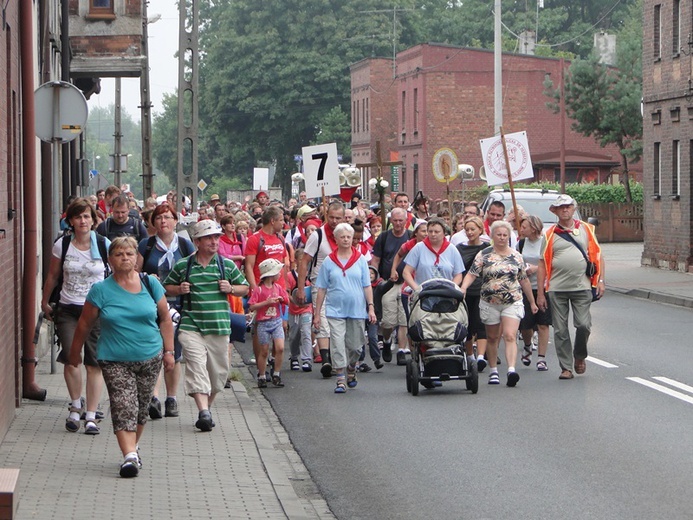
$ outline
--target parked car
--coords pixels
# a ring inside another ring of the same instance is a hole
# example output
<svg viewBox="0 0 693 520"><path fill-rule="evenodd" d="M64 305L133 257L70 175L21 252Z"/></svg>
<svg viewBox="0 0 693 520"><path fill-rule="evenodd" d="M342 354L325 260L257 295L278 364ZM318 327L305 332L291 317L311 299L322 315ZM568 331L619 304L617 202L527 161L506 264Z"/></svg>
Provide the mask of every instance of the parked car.
<svg viewBox="0 0 693 520"><path fill-rule="evenodd" d="M538 216L544 224L544 230L557 222L557 216L551 212L550 206L556 199L560 193L556 190L536 189L524 189L520 188L514 190L517 205L521 206L527 214ZM481 209L486 212L490 204L495 201L501 201L504 205L506 209L506 214L512 210L512 203L511 194L509 189L495 189L490 192L482 204ZM581 219L578 207L575 213L575 219ZM590 223L597 225L596 219L590 219Z"/></svg>

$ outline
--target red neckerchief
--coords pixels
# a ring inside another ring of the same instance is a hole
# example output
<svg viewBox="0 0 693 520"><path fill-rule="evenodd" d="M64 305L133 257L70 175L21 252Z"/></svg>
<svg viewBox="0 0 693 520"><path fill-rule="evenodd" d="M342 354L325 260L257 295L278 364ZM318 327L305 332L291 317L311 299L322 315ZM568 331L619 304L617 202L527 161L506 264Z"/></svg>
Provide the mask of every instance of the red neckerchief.
<svg viewBox="0 0 693 520"><path fill-rule="evenodd" d="M557 224L555 230L555 232L560 234L563 233L571 233L574 231L571 229L567 229ZM579 220L575 219L574 222L574 229L579 229L580 224Z"/></svg>
<svg viewBox="0 0 693 520"><path fill-rule="evenodd" d="M345 266L340 261L337 254L338 250L335 249L329 256L337 266L341 268L345 277L346 275L346 271L358 261L362 254L355 248L351 246L351 255Z"/></svg>
<svg viewBox="0 0 693 520"><path fill-rule="evenodd" d="M410 225L411 226L413 219L414 221L414 216L413 214L408 212L407 215L407 221L405 227L405 229L409 229Z"/></svg>
<svg viewBox="0 0 693 520"><path fill-rule="evenodd" d="M238 237L236 233L234 233L234 241L225 234L221 235L220 240L220 241L232 246L241 244L241 241L238 240Z"/></svg>
<svg viewBox="0 0 693 520"><path fill-rule="evenodd" d="M371 249L371 251L374 246L375 240L375 236L371 234L367 240L366 239L366 243L370 246Z"/></svg>
<svg viewBox="0 0 693 520"><path fill-rule="evenodd" d="M439 264L440 257L450 244L450 242L444 239L443 243L441 246L439 251L435 251L432 246L428 237L423 240L424 245L435 255L435 259L434 266Z"/></svg>
<svg viewBox="0 0 693 520"><path fill-rule="evenodd" d="M306 244L307 240L307 239L304 228L302 222L298 222L300 223L297 223L296 228L298 230L300 238L301 244Z"/></svg>
<svg viewBox="0 0 693 520"><path fill-rule="evenodd" d="M323 229L324 229L324 234L327 239L331 249L334 253L338 248L335 237L334 236L333 230L329 225L325 225Z"/></svg>
<svg viewBox="0 0 693 520"><path fill-rule="evenodd" d="M361 254L365 256L370 250L367 243L365 242L360 242L359 245L359 249L358 247L360 254Z"/></svg>

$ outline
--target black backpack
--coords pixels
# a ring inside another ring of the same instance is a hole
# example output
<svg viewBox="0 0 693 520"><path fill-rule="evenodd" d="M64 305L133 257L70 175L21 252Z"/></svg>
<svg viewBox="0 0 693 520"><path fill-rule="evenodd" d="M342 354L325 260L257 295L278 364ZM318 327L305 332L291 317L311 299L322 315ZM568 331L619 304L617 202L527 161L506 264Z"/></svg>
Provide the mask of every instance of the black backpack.
<svg viewBox="0 0 693 520"><path fill-rule="evenodd" d="M57 304L59 301L63 283L63 268L67 252L72 238L72 234L66 234L56 240L62 240L62 249L60 261L60 273L56 285L49 298L49 304ZM108 277L111 273L110 267L108 263L108 253L106 247L105 237L97 233L96 238L98 249L104 265L104 279Z"/></svg>
<svg viewBox="0 0 693 520"><path fill-rule="evenodd" d="M216 259L218 268L220 275L220 280L225 280L225 270L224 261L220 254L216 254ZM189 282L189 278L192 266L193 260L195 256L191 254L191 255L187 257L186 266L185 276L182 282ZM188 310L191 310L191 294L189 293L185 295L181 295L181 304L186 301Z"/></svg>

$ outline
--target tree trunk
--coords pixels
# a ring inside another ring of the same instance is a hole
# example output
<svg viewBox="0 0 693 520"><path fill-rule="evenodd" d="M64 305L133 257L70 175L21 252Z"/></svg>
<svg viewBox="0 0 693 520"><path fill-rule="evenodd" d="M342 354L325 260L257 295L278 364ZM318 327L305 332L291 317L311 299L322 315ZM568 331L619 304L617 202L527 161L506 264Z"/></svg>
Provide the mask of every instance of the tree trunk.
<svg viewBox="0 0 693 520"><path fill-rule="evenodd" d="M623 184L625 189L626 203L632 203L632 197L630 183L628 164L628 160L626 156L621 152L622 164L622 177L621 181Z"/></svg>

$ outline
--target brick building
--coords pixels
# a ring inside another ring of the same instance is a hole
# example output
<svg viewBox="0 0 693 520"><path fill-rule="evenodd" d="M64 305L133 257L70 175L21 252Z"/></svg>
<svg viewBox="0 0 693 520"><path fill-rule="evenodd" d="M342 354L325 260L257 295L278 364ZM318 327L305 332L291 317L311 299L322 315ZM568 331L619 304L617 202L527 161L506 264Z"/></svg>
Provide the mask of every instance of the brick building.
<svg viewBox="0 0 693 520"><path fill-rule="evenodd" d="M352 98L352 148L355 162L359 163L375 149L375 141L380 139L384 152L397 152L404 163L399 180L399 188L411 194L419 190L434 198L445 197L445 185L437 182L433 176L432 158L439 148L451 148L460 162L473 165L477 172L482 164L479 140L494 135L494 57L492 51L437 44L422 44L397 53L395 78L391 59L369 58L351 66ZM557 85L560 78L560 60L556 59L505 53L503 59L504 132L527 131L536 179L541 180L558 180L560 171L560 116L551 112L546 106L543 83L548 74ZM615 180L612 170L620 165L620 157L615 146L601 148L595 140L573 132L567 118L565 132L566 164L566 180L570 182ZM459 189L462 183L453 180L450 189Z"/></svg>
<svg viewBox="0 0 693 520"><path fill-rule="evenodd" d="M0 328L3 338L0 344L0 439L4 436L14 416L14 410L19 401L21 393L21 367L20 363L22 338L21 324L22 250L21 172L22 168L21 114L20 19L19 2L11 2L3 7L3 22L0 26L0 30L4 44L0 46L0 69L2 76L0 83L0 277L4 282L0 287L0 298L3 310L0 314Z"/></svg>
<svg viewBox="0 0 693 520"><path fill-rule="evenodd" d="M693 15L691 3L678 0L645 0L643 8L643 129L644 243L642 264L686 272L693 271L691 212L691 179L693 171L693 107L692 62L693 40L691 40Z"/></svg>

